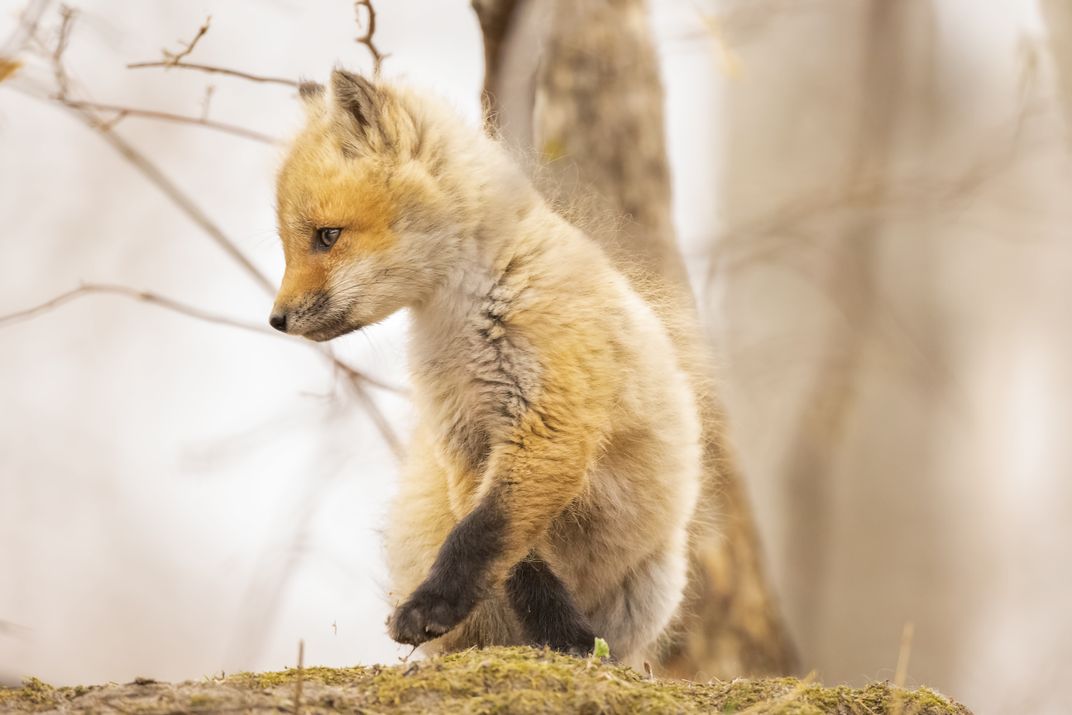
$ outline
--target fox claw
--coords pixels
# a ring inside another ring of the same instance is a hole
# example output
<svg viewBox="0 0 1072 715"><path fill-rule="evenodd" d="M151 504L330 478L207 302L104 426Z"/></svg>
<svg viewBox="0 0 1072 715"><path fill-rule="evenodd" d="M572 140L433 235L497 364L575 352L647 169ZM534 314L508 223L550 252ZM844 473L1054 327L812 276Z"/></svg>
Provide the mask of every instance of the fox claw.
<svg viewBox="0 0 1072 715"><path fill-rule="evenodd" d="M418 590L406 602L399 606L388 620L387 624L390 637L397 642L417 646L443 635L460 623L469 613L471 609L442 595Z"/></svg>

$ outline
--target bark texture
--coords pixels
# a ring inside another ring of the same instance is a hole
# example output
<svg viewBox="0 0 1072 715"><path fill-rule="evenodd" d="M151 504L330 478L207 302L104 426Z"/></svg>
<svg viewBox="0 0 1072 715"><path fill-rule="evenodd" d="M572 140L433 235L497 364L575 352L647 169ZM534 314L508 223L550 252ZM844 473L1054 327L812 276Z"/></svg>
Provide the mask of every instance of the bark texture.
<svg viewBox="0 0 1072 715"><path fill-rule="evenodd" d="M645 4L642 0L473 1L489 47L485 97L491 124L510 143L537 161L540 187L632 274L639 268L658 277L670 289L659 292L665 310L695 316L696 309L671 221L671 194L664 136L662 87ZM693 545L693 571L682 621L661 665L675 675L689 678L788 673L796 668L794 651L764 572L757 533L735 463L726 446L725 429L717 396L708 393L704 405L706 491L702 498ZM690 343L695 356L704 356L696 330L677 327L679 342Z"/></svg>
<svg viewBox="0 0 1072 715"><path fill-rule="evenodd" d="M1072 5L1066 0L1040 0L1040 8L1046 24L1048 38L1060 96L1060 101L1065 118L1069 140L1072 144Z"/></svg>

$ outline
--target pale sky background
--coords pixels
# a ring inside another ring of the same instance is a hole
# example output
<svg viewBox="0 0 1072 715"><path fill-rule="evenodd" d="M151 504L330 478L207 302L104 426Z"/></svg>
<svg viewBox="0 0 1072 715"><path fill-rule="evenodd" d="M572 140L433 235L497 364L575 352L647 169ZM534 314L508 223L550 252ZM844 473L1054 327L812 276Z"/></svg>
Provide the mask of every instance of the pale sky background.
<svg viewBox="0 0 1072 715"><path fill-rule="evenodd" d="M0 331L0 623L0 679L32 674L57 684L152 677L173 680L293 665L302 638L308 664L337 665L394 661L409 651L388 640L382 624L388 613L379 531L399 466L372 425L318 355L300 342L206 324L116 297L96 296ZM805 667L831 682L892 678L903 621L917 623L910 683L933 685L984 713L1012 712L1035 682L1048 692L1025 711L1063 713L1066 702L1049 689L1072 670L1070 451L1070 239L1065 205L1070 185L1064 146L1058 144L957 215L963 239L943 256L947 337L966 356L954 366L964 399L949 417L938 460L951 477L926 494L942 511L919 517L950 527L933 554L897 554L898 535L918 528L891 497L890 525L845 517L855 496L845 491L835 534L843 546L893 543L892 551L840 550L830 591L866 588L865 560L904 561L881 587L905 601L846 606L828 591L825 603L836 612L826 639L813 633L800 643ZM0 95L0 314L27 307L87 281L123 283L253 322L266 321L272 300L233 266L206 236L89 130L59 109L3 87ZM367 69L349 2L85 0L67 58L77 81L94 100L197 114L207 85L215 85L210 115L284 138L301 123L293 90L180 71L126 70L126 62L153 59L212 15L212 29L196 50L196 60L272 75L324 79L333 63ZM674 176L676 223L698 287L705 288L706 253L726 211L718 200L727 165L726 101L764 75L745 64L731 77L702 31L695 5L685 0L659 0L653 18L668 95L668 144ZM755 370L755 345L775 332L762 314L786 314L785 293L744 311L739 302L779 276L770 274L726 292L717 285L704 294L712 334L722 341L727 396L776 583L789 581L785 502L776 477L778 436L785 432L779 390L794 381L792 368ZM157 162L276 281L284 261L274 232L273 177L281 150L202 129L127 118L118 131ZM964 127L948 134L973 148L1014 111L1025 53L1045 40L1033 1L938 0L943 66L965 75ZM383 72L444 95L476 124L484 59L477 22L464 0L380 0L378 39L389 56ZM381 380L404 386L405 315L336 342L347 360ZM372 390L400 435L413 415L406 399ZM863 438L854 440L841 467L883 459ZM1042 46L1038 84L1044 100L1054 92ZM18 2L0 7L0 39L13 27ZM945 621L957 622L956 642L937 644ZM787 604L793 630L807 634L807 619ZM926 594L928 583L948 583L950 591ZM1058 118L1051 117L1039 135L1051 138ZM47 78L32 66L22 79Z"/></svg>

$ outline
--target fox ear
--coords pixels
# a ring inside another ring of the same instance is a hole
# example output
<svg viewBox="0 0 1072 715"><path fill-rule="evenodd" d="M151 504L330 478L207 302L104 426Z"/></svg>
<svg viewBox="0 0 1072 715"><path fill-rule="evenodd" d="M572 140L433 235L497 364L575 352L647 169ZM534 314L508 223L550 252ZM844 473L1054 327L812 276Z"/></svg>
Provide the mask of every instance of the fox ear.
<svg viewBox="0 0 1072 715"><path fill-rule="evenodd" d="M334 97L339 107L351 115L360 129L367 130L377 124L384 100L384 93L368 79L341 69L334 69L331 76L331 83Z"/></svg>
<svg viewBox="0 0 1072 715"><path fill-rule="evenodd" d="M298 92L307 116L319 116L324 110L325 106L325 87L318 83L310 81L301 81L298 86Z"/></svg>
<svg viewBox="0 0 1072 715"><path fill-rule="evenodd" d="M317 82L309 81L301 81L298 85L299 96L305 102L310 104L322 102L325 91L325 87Z"/></svg>

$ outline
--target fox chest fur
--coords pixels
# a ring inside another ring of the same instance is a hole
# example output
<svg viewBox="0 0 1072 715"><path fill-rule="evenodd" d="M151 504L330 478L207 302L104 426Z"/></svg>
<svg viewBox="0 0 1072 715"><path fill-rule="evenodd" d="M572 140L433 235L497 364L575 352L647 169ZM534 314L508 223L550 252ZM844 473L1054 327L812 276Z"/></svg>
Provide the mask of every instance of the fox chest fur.
<svg viewBox="0 0 1072 715"><path fill-rule="evenodd" d="M433 312L413 335L410 359L418 408L444 466L448 482L451 509L459 518L472 508L492 445L504 437L538 395L542 368L535 349L519 321L525 310L526 279L517 275L512 264L496 279L480 274L463 276L460 300L432 307Z"/></svg>

